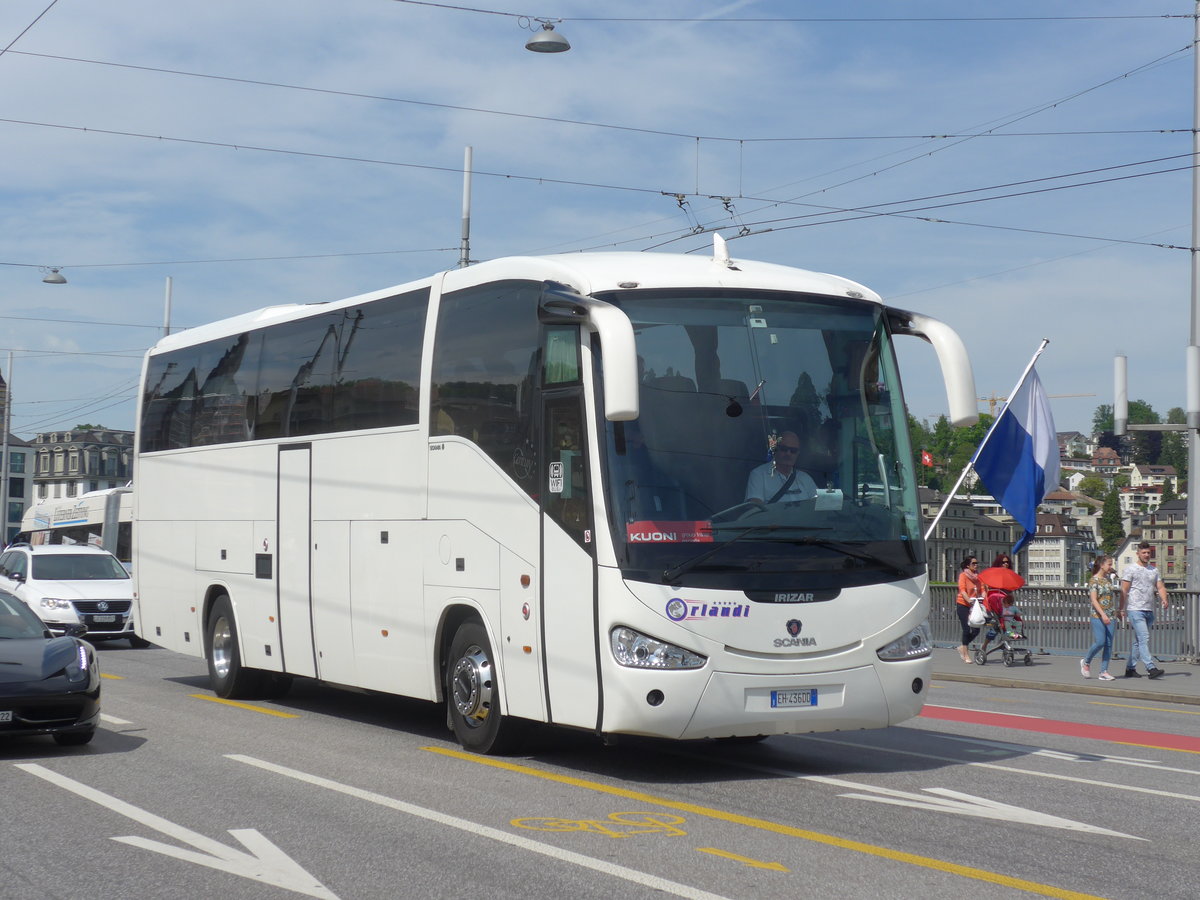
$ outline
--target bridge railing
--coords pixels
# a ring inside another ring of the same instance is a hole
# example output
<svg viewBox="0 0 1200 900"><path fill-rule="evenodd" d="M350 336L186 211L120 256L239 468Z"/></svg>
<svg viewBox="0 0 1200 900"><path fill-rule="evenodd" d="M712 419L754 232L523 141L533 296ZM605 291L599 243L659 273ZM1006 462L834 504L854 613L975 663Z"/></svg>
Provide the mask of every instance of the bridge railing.
<svg viewBox="0 0 1200 900"><path fill-rule="evenodd" d="M1036 652L1082 656L1092 644L1088 594L1085 588L1027 588L1016 593L1017 605L1023 619L1023 645ZM1168 609L1164 611L1155 603L1156 619L1150 633L1152 654L1159 660L1200 663L1200 592L1172 591L1168 593ZM935 646L957 646L961 638L961 628L955 609L956 586L951 585L935 585L930 588L931 611L930 622ZM1133 631L1119 619L1114 644L1114 654L1127 660Z"/></svg>

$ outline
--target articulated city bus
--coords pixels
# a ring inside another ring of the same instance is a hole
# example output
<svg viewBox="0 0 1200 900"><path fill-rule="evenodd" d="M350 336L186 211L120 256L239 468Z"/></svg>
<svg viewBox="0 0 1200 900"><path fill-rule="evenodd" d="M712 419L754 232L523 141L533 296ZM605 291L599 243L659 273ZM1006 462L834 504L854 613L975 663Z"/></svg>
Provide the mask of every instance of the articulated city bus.
<svg viewBox="0 0 1200 900"><path fill-rule="evenodd" d="M120 561L128 566L131 560L132 487L127 486L87 492L74 497L42 500L24 512L20 533L13 539L34 544L85 544L100 547L114 554Z"/></svg>
<svg viewBox="0 0 1200 900"><path fill-rule="evenodd" d="M162 646L208 659L212 688L223 698L281 694L294 676L442 702L459 743L480 753L511 750L529 722L553 723L606 736L632 734L677 739L727 738L879 727L914 717L925 700L930 672L926 561L905 412L892 335L924 336L938 351L955 421L973 420L975 388L962 341L942 322L885 306L870 289L838 277L729 257L718 237L711 259L638 252L499 259L332 303L275 306L165 337L145 357L137 434L134 573L141 633Z"/></svg>

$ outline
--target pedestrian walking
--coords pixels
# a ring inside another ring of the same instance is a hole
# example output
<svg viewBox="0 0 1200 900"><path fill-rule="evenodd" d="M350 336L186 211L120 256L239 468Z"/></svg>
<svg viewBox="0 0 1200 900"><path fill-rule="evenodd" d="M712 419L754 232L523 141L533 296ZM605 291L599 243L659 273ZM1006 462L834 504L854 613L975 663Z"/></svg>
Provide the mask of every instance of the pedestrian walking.
<svg viewBox="0 0 1200 900"><path fill-rule="evenodd" d="M1138 544L1137 560L1121 572L1121 597L1119 614L1125 618L1133 632L1132 644L1125 672L1125 678L1141 677L1136 668L1139 657L1144 664L1147 676L1153 680L1160 677L1165 673L1156 663L1150 652L1149 641L1149 631L1155 621L1154 598L1157 591L1164 612L1169 605L1165 586L1156 568L1150 565L1151 545L1146 540Z"/></svg>
<svg viewBox="0 0 1200 900"><path fill-rule="evenodd" d="M962 629L962 639L958 651L964 663L973 664L969 651L969 644L980 634L980 628L971 626L968 621L973 601L983 597L983 585L978 574L978 560L974 555L964 558L958 580L958 592L956 598L956 610Z"/></svg>
<svg viewBox="0 0 1200 900"><path fill-rule="evenodd" d="M1098 676L1100 681L1110 681L1115 679L1109 672L1109 665L1111 660L1118 605L1116 592L1111 579L1113 560L1111 556L1102 555L1094 561L1088 586L1088 594L1090 601L1090 625L1093 637L1093 643L1080 663L1081 676L1086 679L1091 677L1090 666L1096 655L1102 652L1102 669Z"/></svg>

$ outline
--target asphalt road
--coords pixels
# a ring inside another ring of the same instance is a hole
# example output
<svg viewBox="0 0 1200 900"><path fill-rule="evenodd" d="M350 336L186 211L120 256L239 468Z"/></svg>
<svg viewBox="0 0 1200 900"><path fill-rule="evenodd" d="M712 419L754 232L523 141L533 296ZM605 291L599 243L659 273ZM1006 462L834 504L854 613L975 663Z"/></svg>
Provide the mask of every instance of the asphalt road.
<svg viewBox="0 0 1200 900"><path fill-rule="evenodd" d="M217 701L208 690L203 662L156 648L137 651L114 645L99 649L105 681L103 728L87 748L60 748L47 738L0 742L0 898L337 898L523 898L702 897L753 898L921 896L927 898L1196 896L1195 828L1200 812L1200 707L1167 701L935 679L926 715L900 727L877 731L769 739L757 744L624 741L605 747L591 737L544 730L522 756L499 758L463 754L446 731L443 711L426 704L301 682L282 702L246 705Z"/></svg>

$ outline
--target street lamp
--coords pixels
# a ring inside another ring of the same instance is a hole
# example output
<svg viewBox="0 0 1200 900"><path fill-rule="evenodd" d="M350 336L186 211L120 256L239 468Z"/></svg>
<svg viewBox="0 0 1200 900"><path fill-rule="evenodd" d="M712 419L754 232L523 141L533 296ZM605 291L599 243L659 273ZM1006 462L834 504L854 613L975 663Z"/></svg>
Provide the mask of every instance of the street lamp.
<svg viewBox="0 0 1200 900"><path fill-rule="evenodd" d="M525 44L526 49L534 52L545 53L557 53L569 50L571 46L566 37L555 31L554 24L563 20L536 19L541 25L541 30L536 32ZM534 30L531 24L529 26L530 30Z"/></svg>

